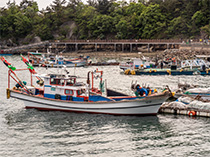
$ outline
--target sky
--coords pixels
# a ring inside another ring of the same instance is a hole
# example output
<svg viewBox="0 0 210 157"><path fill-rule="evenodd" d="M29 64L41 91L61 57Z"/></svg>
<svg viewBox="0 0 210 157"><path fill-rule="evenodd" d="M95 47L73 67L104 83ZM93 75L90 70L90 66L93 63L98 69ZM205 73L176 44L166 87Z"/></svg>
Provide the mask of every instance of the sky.
<svg viewBox="0 0 210 157"><path fill-rule="evenodd" d="M49 7L51 3L52 5L53 0L33 0L38 3L39 10L42 10L42 8L45 9L48 5ZM6 4L9 0L0 0L0 7L5 7L8 5ZM22 0L15 0L16 4L19 5ZM13 0L11 0L9 1L13 2Z"/></svg>

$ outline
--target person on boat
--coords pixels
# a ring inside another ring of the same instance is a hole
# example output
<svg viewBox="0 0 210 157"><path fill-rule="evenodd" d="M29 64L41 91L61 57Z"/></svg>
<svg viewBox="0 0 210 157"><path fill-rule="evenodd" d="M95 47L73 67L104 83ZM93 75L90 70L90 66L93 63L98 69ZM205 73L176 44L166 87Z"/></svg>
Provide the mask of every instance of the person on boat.
<svg viewBox="0 0 210 157"><path fill-rule="evenodd" d="M163 69L163 61L161 61L161 69Z"/></svg>
<svg viewBox="0 0 210 157"><path fill-rule="evenodd" d="M206 67L204 63L201 67L202 72L203 71L206 71Z"/></svg>
<svg viewBox="0 0 210 157"><path fill-rule="evenodd" d="M144 88L140 87L140 85L137 85L136 89L137 87L137 91L140 96L145 96L143 95L147 96L148 95L148 91Z"/></svg>

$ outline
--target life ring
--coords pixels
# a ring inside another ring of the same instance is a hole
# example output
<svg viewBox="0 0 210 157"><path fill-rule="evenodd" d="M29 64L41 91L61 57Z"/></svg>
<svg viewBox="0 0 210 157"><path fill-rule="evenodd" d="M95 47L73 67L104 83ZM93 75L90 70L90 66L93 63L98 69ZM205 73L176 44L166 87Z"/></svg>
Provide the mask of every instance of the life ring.
<svg viewBox="0 0 210 157"><path fill-rule="evenodd" d="M191 111L187 114L190 116L196 116L196 112L195 111Z"/></svg>

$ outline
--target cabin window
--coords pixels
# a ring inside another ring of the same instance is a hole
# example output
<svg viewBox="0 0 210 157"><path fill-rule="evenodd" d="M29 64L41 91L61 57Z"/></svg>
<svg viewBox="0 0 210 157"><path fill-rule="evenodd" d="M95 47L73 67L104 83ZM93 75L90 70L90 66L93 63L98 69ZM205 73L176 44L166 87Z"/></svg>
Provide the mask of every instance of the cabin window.
<svg viewBox="0 0 210 157"><path fill-rule="evenodd" d="M70 80L66 80L66 85L69 86L74 86L72 85L76 82L75 81L74 79L68 79Z"/></svg>
<svg viewBox="0 0 210 157"><path fill-rule="evenodd" d="M81 90L77 90L77 95L81 95L81 93L82 95Z"/></svg>
<svg viewBox="0 0 210 157"><path fill-rule="evenodd" d="M82 93L86 93L85 92L82 88L81 90L77 90L77 95L81 95Z"/></svg>
<svg viewBox="0 0 210 157"><path fill-rule="evenodd" d="M52 84L56 84L56 79L52 78L51 77L50 83Z"/></svg>
<svg viewBox="0 0 210 157"><path fill-rule="evenodd" d="M86 92L86 90L84 89L79 89L81 90L77 90L77 95L80 95Z"/></svg>
<svg viewBox="0 0 210 157"><path fill-rule="evenodd" d="M55 87L51 87L51 91L56 91L56 88Z"/></svg>
<svg viewBox="0 0 210 157"><path fill-rule="evenodd" d="M64 80L60 80L60 85L63 86L64 84Z"/></svg>
<svg viewBox="0 0 210 157"><path fill-rule="evenodd" d="M65 94L68 95L73 95L74 94L73 90L67 89L65 89Z"/></svg>
<svg viewBox="0 0 210 157"><path fill-rule="evenodd" d="M55 85L59 85L63 86L64 84L64 80L60 79L52 78L50 80L50 84Z"/></svg>

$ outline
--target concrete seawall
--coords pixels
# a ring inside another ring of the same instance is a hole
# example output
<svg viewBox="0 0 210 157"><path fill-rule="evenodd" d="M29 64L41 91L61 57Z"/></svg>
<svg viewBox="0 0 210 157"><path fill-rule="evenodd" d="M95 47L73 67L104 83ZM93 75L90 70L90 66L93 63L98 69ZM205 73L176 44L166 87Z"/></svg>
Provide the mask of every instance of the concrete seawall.
<svg viewBox="0 0 210 157"><path fill-rule="evenodd" d="M185 44L181 44L179 48L181 50L185 50L200 51L209 51L210 53L210 44L188 44L190 45Z"/></svg>

